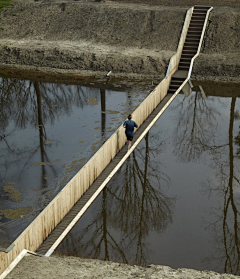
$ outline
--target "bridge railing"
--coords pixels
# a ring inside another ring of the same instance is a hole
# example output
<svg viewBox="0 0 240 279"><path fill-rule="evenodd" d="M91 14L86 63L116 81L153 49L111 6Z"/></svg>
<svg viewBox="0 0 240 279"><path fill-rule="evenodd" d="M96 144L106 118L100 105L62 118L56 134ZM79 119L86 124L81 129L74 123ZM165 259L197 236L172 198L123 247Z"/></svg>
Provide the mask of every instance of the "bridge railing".
<svg viewBox="0 0 240 279"><path fill-rule="evenodd" d="M20 235L8 249L4 251L0 251L0 274L2 274L7 268L24 249L31 251L36 251L37 249L66 215L74 205L81 197L125 144L126 140L125 134L125 130L121 125L117 130L101 147L57 195L32 222ZM168 74L163 80L149 95L132 114L136 122L141 125L162 100L166 96L172 76L176 69L177 69L182 49L186 36L187 29L191 18L193 7L187 13L177 52L171 59Z"/></svg>

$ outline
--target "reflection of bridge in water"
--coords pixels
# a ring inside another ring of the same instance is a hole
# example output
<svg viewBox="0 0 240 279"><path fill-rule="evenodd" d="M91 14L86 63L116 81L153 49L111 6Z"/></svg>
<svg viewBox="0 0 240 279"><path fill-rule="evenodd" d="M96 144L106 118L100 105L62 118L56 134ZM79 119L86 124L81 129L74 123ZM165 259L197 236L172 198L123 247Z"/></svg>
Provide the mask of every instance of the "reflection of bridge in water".
<svg viewBox="0 0 240 279"><path fill-rule="evenodd" d="M121 166L130 154L181 90L187 93L191 90L191 83L188 82L190 78L193 61L200 51L204 33L208 20L209 8L197 7L189 10L187 14L177 53L172 58L170 62L166 77L153 91L147 98L133 113L133 117L140 126L135 135L134 141L130 152L126 151L124 130L121 126L115 133L99 150L67 185L22 234L18 238L8 250L0 254L1 261L6 265L0 268L2 273L7 267L23 249L27 249L31 251L36 251L40 254L51 255L54 250L66 235ZM189 38L195 38L195 29L197 29L197 48L195 45L193 51L188 52L189 46ZM204 21L199 14L204 9ZM197 27L192 26L197 16ZM181 60L182 53L188 55ZM169 89L169 94L166 93Z"/></svg>

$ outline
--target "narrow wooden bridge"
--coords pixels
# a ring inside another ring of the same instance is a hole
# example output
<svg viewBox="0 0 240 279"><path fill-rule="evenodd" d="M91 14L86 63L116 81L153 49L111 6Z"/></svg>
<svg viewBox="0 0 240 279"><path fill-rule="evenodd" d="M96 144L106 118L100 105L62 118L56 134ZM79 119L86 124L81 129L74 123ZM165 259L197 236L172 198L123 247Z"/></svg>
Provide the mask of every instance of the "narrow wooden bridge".
<svg viewBox="0 0 240 279"><path fill-rule="evenodd" d="M173 74L168 91L168 93L153 112L148 117L137 131L135 135L131 151L133 151L135 147L142 139L171 102L173 100L172 97L183 83L188 77L189 71L192 70L191 61L198 51L203 31L207 13L211 7L201 6L195 6L191 18L182 52L177 71ZM124 162L127 159L131 152L127 152L127 146L124 146L102 173L95 181L87 191L55 229L37 251L37 253L49 256L55 249L82 215L83 215L86 209L92 202L95 198Z"/></svg>
<svg viewBox="0 0 240 279"><path fill-rule="evenodd" d="M205 30L207 26L209 14L213 7L195 6L188 10L186 16L177 52L171 59L169 65L166 76L162 82L157 86L132 114L134 119L140 126L135 134L133 144L129 152L125 144L125 131L122 126L113 134L85 165L69 182L50 203L22 233L8 249L0 249L0 279L3 279L21 259L28 252L33 253L37 252L40 255L50 256L67 234L122 165L134 149L144 137L181 90L185 91L189 91L191 74L194 60L200 52Z"/></svg>

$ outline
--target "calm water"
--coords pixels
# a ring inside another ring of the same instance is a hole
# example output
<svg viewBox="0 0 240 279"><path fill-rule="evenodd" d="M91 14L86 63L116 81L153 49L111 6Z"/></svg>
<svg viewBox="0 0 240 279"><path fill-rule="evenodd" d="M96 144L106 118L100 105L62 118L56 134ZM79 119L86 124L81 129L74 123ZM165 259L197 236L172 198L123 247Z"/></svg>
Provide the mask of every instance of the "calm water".
<svg viewBox="0 0 240 279"><path fill-rule="evenodd" d="M195 91L187 97L179 95L161 117L135 150L120 170L99 196L90 208L56 250L55 254L71 255L86 258L96 258L146 266L150 264L168 265L174 268L184 267L202 270L212 270L240 275L240 224L239 220L240 202L240 102L240 84L234 85L207 83L200 83L203 90L195 86Z"/></svg>
<svg viewBox="0 0 240 279"><path fill-rule="evenodd" d="M0 247L7 248L23 230L43 209L95 152L110 135L120 126L127 116L147 95L146 91L137 91L133 88L126 91L115 91L77 85L67 85L6 78L0 78L0 103L1 107L0 118Z"/></svg>

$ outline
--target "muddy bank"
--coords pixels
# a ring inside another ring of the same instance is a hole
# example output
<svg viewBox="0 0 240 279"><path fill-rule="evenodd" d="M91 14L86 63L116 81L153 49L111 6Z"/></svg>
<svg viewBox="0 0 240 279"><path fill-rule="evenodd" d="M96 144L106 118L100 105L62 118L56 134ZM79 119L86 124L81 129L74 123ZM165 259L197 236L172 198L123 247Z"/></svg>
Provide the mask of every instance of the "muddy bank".
<svg viewBox="0 0 240 279"><path fill-rule="evenodd" d="M112 71L112 76L119 77L128 77L157 78L165 73L169 58L175 53L167 51L159 52L148 50L136 49L132 48L124 49L120 47L110 47L107 45L98 45L87 42L83 42L59 41L55 42L51 41L45 42L40 41L24 40L14 41L16 40L0 40L0 50L2 54L0 60L1 67L13 67L13 68L47 72L59 74L74 74L98 76L105 76L108 71Z"/></svg>
<svg viewBox="0 0 240 279"><path fill-rule="evenodd" d="M1 16L0 49L1 53L0 60L0 66L55 73L61 73L100 76L111 70L114 77L163 78L166 72L170 57L176 52L186 12L187 6L177 7L158 5L149 5L129 3L127 4L122 1L68 1L64 2L56 0L48 2L44 1L20 1L15 2L14 6L5 10ZM211 14L201 54L194 65L193 74L194 78L228 81L240 81L240 53L239 49L240 33L240 8L234 6L235 2L231 7L215 7Z"/></svg>
<svg viewBox="0 0 240 279"><path fill-rule="evenodd" d="M159 8L135 5L125 5L109 2L102 3L90 2L67 2L64 7L59 1L48 4L38 1L25 3L19 2L12 8L2 13L3 27L1 34L0 48L1 52L0 64L18 67L24 65L36 70L83 74L87 71L91 71L94 76L111 70L116 76L135 76L148 77L164 75L170 58L176 51L185 15L185 9L179 9L169 12L164 6Z"/></svg>
<svg viewBox="0 0 240 279"><path fill-rule="evenodd" d="M197 278L226 279L235 279L240 277L227 274L220 274L210 271L198 271L191 269L175 269L165 266L159 266L151 265L147 268L105 261L84 259L73 257L49 257L51 258L31 256L33 255L24 258L19 264L5 279L23 279L39 279L46 278L44 279L67 278L71 279L80 278L89 278L93 279L106 278L117 278L121 279L134 278L151 279L162 278L166 279L175 278L193 279Z"/></svg>

